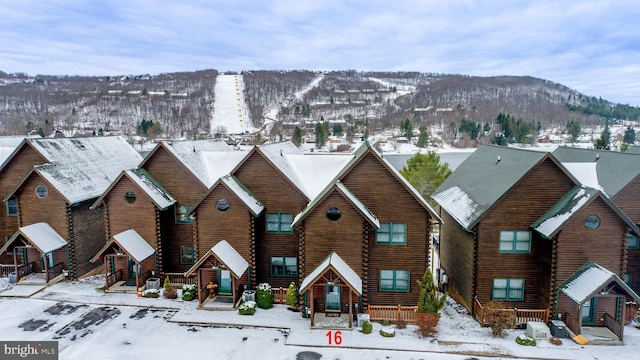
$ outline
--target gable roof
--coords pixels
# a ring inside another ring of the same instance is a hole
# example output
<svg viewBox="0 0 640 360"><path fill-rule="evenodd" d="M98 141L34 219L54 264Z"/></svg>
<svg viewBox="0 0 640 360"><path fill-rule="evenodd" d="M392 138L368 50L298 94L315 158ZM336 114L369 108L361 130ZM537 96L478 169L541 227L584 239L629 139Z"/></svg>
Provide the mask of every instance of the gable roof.
<svg viewBox="0 0 640 360"><path fill-rule="evenodd" d="M18 147L24 140L26 138L23 136L0 136L0 164L4 164L4 163Z"/></svg>
<svg viewBox="0 0 640 360"><path fill-rule="evenodd" d="M320 194L301 212L295 217L291 225L292 227L299 223L325 199L326 199L329 194L335 190L337 191L354 206L368 222L377 228L380 227L379 221L375 215L350 191L346 187L342 182L338 181L331 186L326 187L324 191Z"/></svg>
<svg viewBox="0 0 640 360"><path fill-rule="evenodd" d="M209 188L207 192L200 197L200 198L189 211L185 216L190 216L209 195L216 189L218 185L223 185L241 200L247 207L254 216L258 216L264 209L264 206L260 200L238 179L234 175L227 174L219 179L215 184Z"/></svg>
<svg viewBox="0 0 640 360"><path fill-rule="evenodd" d="M333 269L341 278L344 281L355 291L359 294L362 294L362 280L348 264L335 252L331 252L302 282L300 286L300 293L304 292L312 285L328 270Z"/></svg>
<svg viewBox="0 0 640 360"><path fill-rule="evenodd" d="M621 288L637 302L640 302L640 297L621 279L614 273L595 263L589 261L579 269L559 287L558 292L562 292L578 305L581 305L601 290L607 291L613 283Z"/></svg>
<svg viewBox="0 0 640 360"><path fill-rule="evenodd" d="M156 207L162 210L174 204L176 201L167 190L165 190L145 169L139 168L141 169L127 170L123 171L118 178L111 183L111 184L95 202L91 205L91 209L98 207L104 200L111 191L120 181L124 176L135 184L146 194Z"/></svg>
<svg viewBox="0 0 640 360"><path fill-rule="evenodd" d="M302 184L304 192L309 199L315 199L326 187L335 182L336 175L346 166L353 157L352 153L337 153L329 154L308 153L304 154L289 154L284 156L297 175Z"/></svg>
<svg viewBox="0 0 640 360"><path fill-rule="evenodd" d="M357 148L349 162L348 162L336 176L335 181L340 180L342 181L351 170L368 154L372 154L389 172L418 202L431 216L434 219L442 224L442 220L438 214L417 190L402 176L398 170L379 153L366 141Z"/></svg>
<svg viewBox="0 0 640 360"><path fill-rule="evenodd" d="M8 240L0 250L0 254L5 252L12 243L21 235L41 253L46 254L61 248L67 245L67 241L60 236L50 225L44 222L40 222L19 228L17 232Z"/></svg>
<svg viewBox="0 0 640 360"><path fill-rule="evenodd" d="M571 190L557 202L554 206L531 225L532 228L546 238L550 238L556 235L565 223L569 219L577 212L598 198L602 199L611 209L615 211L618 215L632 230L635 234L640 236L640 229L607 197L599 190L583 186L577 186Z"/></svg>
<svg viewBox="0 0 640 360"><path fill-rule="evenodd" d="M226 268L229 269L236 278L240 279L249 267L248 263L226 240L222 240L209 250L185 273L185 277L189 276L196 270L212 255L225 265Z"/></svg>
<svg viewBox="0 0 640 360"><path fill-rule="evenodd" d="M98 260L111 246L116 245L128 256L138 263L139 263L155 254L155 250L133 229L129 229L113 236L90 261L92 263Z"/></svg>
<svg viewBox="0 0 640 360"><path fill-rule="evenodd" d="M301 155L302 151L289 141L283 142L264 145L257 148L257 151L263 155L265 159L269 161L272 165L290 181L294 187L300 191L305 196L307 196L304 191L304 186L302 182L299 178L296 172L287 159L285 155Z"/></svg>
<svg viewBox="0 0 640 360"><path fill-rule="evenodd" d="M560 165L558 161L547 152L541 152L491 145L482 145L459 165L456 169L433 194L432 198L465 229L469 230L482 218L484 214L514 186L539 164L548 159L552 160L578 186L578 181Z"/></svg>
<svg viewBox="0 0 640 360"><path fill-rule="evenodd" d="M631 153L613 151L586 149L563 146L560 146L551 153L562 163L595 163L596 165L598 182L608 196L615 197L627 184L640 175L640 155Z"/></svg>
<svg viewBox="0 0 640 360"><path fill-rule="evenodd" d="M164 149L170 154L189 171L207 188L211 186L219 177L228 173L246 154L245 152L236 152L231 146L220 140L182 140L180 141L162 141L148 154L140 165L141 168L150 160L159 149ZM221 162L212 164L208 160L215 159ZM219 174L217 178L214 174ZM221 170L218 168L226 168ZM224 161L226 158L228 162Z"/></svg>

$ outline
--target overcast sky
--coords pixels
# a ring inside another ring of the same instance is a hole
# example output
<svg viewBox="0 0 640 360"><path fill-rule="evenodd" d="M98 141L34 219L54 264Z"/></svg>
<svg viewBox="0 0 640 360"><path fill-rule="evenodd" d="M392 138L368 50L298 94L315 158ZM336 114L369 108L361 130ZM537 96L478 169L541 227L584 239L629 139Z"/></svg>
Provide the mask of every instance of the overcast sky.
<svg viewBox="0 0 640 360"><path fill-rule="evenodd" d="M222 71L299 69L318 70L345 70L412 71L490 76L497 75L530 75L563 84L590 96L602 97L611 101L640 106L640 0L494 0L381 0L354 1L348 0L222 0L165 1L161 0L0 0L0 71L55 75L107 75L157 73L211 69Z"/></svg>

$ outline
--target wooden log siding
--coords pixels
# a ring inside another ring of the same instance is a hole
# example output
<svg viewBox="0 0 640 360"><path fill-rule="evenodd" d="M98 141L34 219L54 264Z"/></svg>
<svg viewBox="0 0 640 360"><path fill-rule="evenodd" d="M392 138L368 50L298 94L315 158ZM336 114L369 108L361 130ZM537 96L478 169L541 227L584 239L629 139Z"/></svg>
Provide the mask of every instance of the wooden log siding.
<svg viewBox="0 0 640 360"><path fill-rule="evenodd" d="M540 267L542 255L549 252L543 248L552 244L549 240L533 237L530 254L499 253L499 235L501 230L529 230L532 223L545 213L570 190L574 187L573 183L552 160L547 159L535 167L500 200L493 207L481 220L477 226L478 236L477 252L476 291L479 301L484 304L492 299L493 278L516 278L525 280L524 301L509 301L509 306L516 308L538 308L547 303L548 294L544 296L544 301L538 292L543 281L548 283L549 279L541 279L542 274ZM578 265L572 272L578 269Z"/></svg>
<svg viewBox="0 0 640 360"><path fill-rule="evenodd" d="M415 281L422 278L425 271L429 266L428 262L429 244L431 226L429 213L412 195L396 177L370 152L363 156L360 160L341 180L349 190L353 192L378 218L380 222L402 222L407 224L406 245L384 245L375 243L375 231L371 231L368 241L368 252L367 303L373 305L411 305L417 303L419 291ZM410 270L410 292L379 292L379 272L384 269Z"/></svg>
<svg viewBox="0 0 640 360"><path fill-rule="evenodd" d="M76 268L76 277L80 277L90 272L100 266L100 261L94 264L90 263L90 259L98 253L104 244L102 241L104 237L105 220L100 210L91 210L90 207L96 199L91 199L70 207L70 224L73 243L70 247L73 247L73 262Z"/></svg>
<svg viewBox="0 0 640 360"><path fill-rule="evenodd" d="M0 173L0 192L4 198L19 182L26 173L31 170L32 166L45 163L48 161L43 157L29 145L25 144L14 157L7 162ZM19 219L15 216L7 216L6 203L3 203L4 207L0 209L0 237L5 240L7 236L12 236L18 230L19 224ZM9 263L13 263L13 256L6 259Z"/></svg>
<svg viewBox="0 0 640 360"><path fill-rule="evenodd" d="M555 285L559 286L571 276L583 265L588 261L592 261L621 276L624 272L623 265L623 256L626 249L624 236L626 231L624 222L600 199L596 199L588 206L575 214L565 225L557 240L556 271ZM590 214L597 214L601 220L601 226L595 230L587 230L584 226L584 218Z"/></svg>
<svg viewBox="0 0 640 360"><path fill-rule="evenodd" d="M447 212L443 210L440 215L445 225L441 226L440 233L440 257L441 267L445 269L448 275L449 280L448 287L460 295L459 301L470 311L472 311L472 301L475 294L474 277L475 253L475 242L474 234L466 231L460 226L456 222Z"/></svg>
<svg viewBox="0 0 640 360"><path fill-rule="evenodd" d="M233 174L264 204L265 208L261 216L255 219L255 233L256 239L255 243L256 263L256 283L268 282L273 287L288 287L291 281L297 278L271 277L269 270L271 256L298 257L299 251L298 247L299 243L298 235L296 229L291 233L265 233L265 213L290 213L294 216L305 208L309 200L263 157L260 152L256 151L246 159L244 163Z"/></svg>
<svg viewBox="0 0 640 360"><path fill-rule="evenodd" d="M162 254L158 247L161 241L158 235L158 210L154 204L143 192L136 184L126 177L122 177L118 183L114 185L105 200L106 205L105 208L108 209L108 226L110 233L108 240L113 236L129 229L134 229L156 252L156 262L159 270L162 263ZM125 199L125 195L129 192L135 193L135 202L130 203ZM94 212L99 213L99 210L93 210Z"/></svg>
<svg viewBox="0 0 640 360"><path fill-rule="evenodd" d="M194 230L198 235L197 241L197 253L203 255L222 240L226 240L250 265L251 286L255 286L255 275L256 269L255 264L254 223L254 216L239 198L223 184L218 184L197 207L197 222ZM219 199L226 199L229 204L228 210L223 211L218 210L216 204Z"/></svg>

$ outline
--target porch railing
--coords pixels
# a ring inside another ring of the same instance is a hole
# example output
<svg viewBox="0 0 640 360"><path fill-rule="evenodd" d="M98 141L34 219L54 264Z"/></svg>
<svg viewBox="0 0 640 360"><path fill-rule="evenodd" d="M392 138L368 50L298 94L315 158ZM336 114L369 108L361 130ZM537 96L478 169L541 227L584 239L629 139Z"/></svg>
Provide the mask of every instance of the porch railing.
<svg viewBox="0 0 640 360"><path fill-rule="evenodd" d="M63 273L64 264L61 262L52 267L47 269L47 273L46 277L47 281L50 281L59 275Z"/></svg>
<svg viewBox="0 0 640 360"><path fill-rule="evenodd" d="M581 333L581 332L579 324L577 320L569 314L565 312L563 315L563 319L568 328L576 335L582 334Z"/></svg>
<svg viewBox="0 0 640 360"><path fill-rule="evenodd" d="M18 271L17 278L18 280L23 277L33 273L35 272L35 262L31 262L20 266L18 266Z"/></svg>
<svg viewBox="0 0 640 360"><path fill-rule="evenodd" d="M417 306L403 306L399 305L395 306L381 306L369 305L367 311L370 319L376 321L384 320L391 321L395 321L416 322Z"/></svg>
<svg viewBox="0 0 640 360"><path fill-rule="evenodd" d="M0 264L0 277L9 277L9 274L15 271L15 266L13 265L8 265Z"/></svg>
<svg viewBox="0 0 640 360"><path fill-rule="evenodd" d="M122 280L123 276L123 274L122 270L116 270L116 271L107 275L107 287L111 287L112 286L116 283Z"/></svg>
<svg viewBox="0 0 640 360"><path fill-rule="evenodd" d="M622 325L607 313L605 313L604 316L605 326L615 334L622 340Z"/></svg>
<svg viewBox="0 0 640 360"><path fill-rule="evenodd" d="M282 304L286 303L286 293L288 289L289 288L284 288L281 287L277 288L272 288L272 292L274 296L274 303L277 303Z"/></svg>
<svg viewBox="0 0 640 360"><path fill-rule="evenodd" d="M186 277L185 278L184 273L165 273L164 276L161 281L161 285L163 283L165 278L168 277L172 287L181 287L186 284L191 285L195 285L196 281L196 277L194 276L190 277Z"/></svg>
<svg viewBox="0 0 640 360"><path fill-rule="evenodd" d="M538 321L547 324L549 321L549 309L520 309L514 308L512 309L497 309L497 311L510 313L510 318L513 318L514 323L513 326L521 326L526 324L531 321ZM481 304L477 298L474 298L473 303L473 311L477 319L482 326L490 326L485 309Z"/></svg>

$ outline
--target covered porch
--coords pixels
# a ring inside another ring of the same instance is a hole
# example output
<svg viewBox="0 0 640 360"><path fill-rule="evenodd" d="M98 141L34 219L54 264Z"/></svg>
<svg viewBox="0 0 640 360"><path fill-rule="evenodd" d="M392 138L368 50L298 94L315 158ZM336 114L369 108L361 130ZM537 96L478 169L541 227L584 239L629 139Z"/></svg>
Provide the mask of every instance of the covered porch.
<svg viewBox="0 0 640 360"><path fill-rule="evenodd" d="M337 253L333 252L302 281L299 293L304 294L309 313L312 328L335 328L340 329L353 327L354 301L359 303L359 298L362 293L362 280L349 265Z"/></svg>
<svg viewBox="0 0 640 360"><path fill-rule="evenodd" d="M146 280L150 278L157 272L155 255L155 251L134 229L130 229L113 236L103 247L90 261L94 263L103 259L104 263L105 281L105 292L137 293L139 289L144 289L146 285Z"/></svg>
<svg viewBox="0 0 640 360"><path fill-rule="evenodd" d="M614 273L592 262L588 262L559 287L557 297L557 312L562 318L573 335L581 335L592 344L613 344L617 341L622 342L624 334L624 327L626 319L626 301L640 302L640 298L624 281Z"/></svg>
<svg viewBox="0 0 640 360"><path fill-rule="evenodd" d="M38 278L43 284L48 285L59 281L64 278L64 271L68 269L68 249L67 242L52 228L46 223L42 222L18 228L20 229L10 238L6 242L0 249L0 254L9 253L13 254L13 273L16 277L16 283L32 274L31 278Z"/></svg>
<svg viewBox="0 0 640 360"><path fill-rule="evenodd" d="M201 257L184 275L187 278L196 274L196 281L195 283L197 291L198 307L202 309L219 310L235 310L240 303L243 292L250 286L249 279L249 263L225 240L221 240Z"/></svg>

